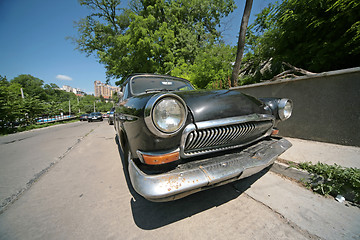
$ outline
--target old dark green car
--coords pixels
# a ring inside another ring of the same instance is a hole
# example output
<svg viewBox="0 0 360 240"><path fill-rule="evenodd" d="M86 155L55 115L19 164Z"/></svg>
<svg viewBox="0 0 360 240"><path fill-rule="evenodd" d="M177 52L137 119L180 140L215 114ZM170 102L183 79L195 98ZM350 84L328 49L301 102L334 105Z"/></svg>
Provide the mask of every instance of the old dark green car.
<svg viewBox="0 0 360 240"><path fill-rule="evenodd" d="M292 100L272 98L259 99L243 94L238 89L228 90L195 90L188 80L169 76L150 74L135 74L128 77L123 84L121 98L115 109L114 124L121 148L123 151L132 186L140 195L151 201L165 201L174 200L205 189L234 181L254 174L271 165L278 156L291 146L287 140L274 136L278 131L276 127L278 123L289 118L292 112Z"/></svg>

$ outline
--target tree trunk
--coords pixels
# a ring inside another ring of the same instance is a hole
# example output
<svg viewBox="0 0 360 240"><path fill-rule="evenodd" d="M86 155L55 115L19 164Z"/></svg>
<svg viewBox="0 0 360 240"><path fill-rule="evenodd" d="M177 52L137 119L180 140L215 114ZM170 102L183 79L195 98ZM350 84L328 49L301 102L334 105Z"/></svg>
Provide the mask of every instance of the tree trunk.
<svg viewBox="0 0 360 240"><path fill-rule="evenodd" d="M251 11L253 0L246 0L246 2L244 12L241 23L238 41L236 58L233 70L231 80L231 86L233 87L237 86L240 69L245 43L245 39L247 28L248 23Z"/></svg>

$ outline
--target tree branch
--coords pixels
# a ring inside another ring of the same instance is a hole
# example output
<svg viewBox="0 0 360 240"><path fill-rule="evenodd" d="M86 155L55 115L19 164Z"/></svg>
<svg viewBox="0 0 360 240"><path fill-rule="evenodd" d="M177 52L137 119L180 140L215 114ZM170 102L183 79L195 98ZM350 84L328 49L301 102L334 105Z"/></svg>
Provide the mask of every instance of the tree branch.
<svg viewBox="0 0 360 240"><path fill-rule="evenodd" d="M283 72L273 77L270 81L274 81L276 80L290 77L291 78L297 77L298 76L294 74L296 73L300 73L304 75L312 75L317 74L312 72L311 72L291 65L291 64L284 62L282 62L282 64L290 68L290 69Z"/></svg>
<svg viewBox="0 0 360 240"><path fill-rule="evenodd" d="M287 66L293 70L297 72L301 73L305 75L311 75L315 74L315 73L299 68L295 67L288 63L284 62L282 62L282 64Z"/></svg>

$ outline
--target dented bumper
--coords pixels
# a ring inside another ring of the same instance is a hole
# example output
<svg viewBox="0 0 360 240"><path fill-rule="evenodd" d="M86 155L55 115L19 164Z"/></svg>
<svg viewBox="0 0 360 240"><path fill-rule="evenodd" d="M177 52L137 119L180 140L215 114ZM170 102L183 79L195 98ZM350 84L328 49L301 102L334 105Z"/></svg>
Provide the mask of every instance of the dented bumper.
<svg viewBox="0 0 360 240"><path fill-rule="evenodd" d="M151 201L169 201L181 198L196 192L212 187L221 185L247 177L260 171L273 163L277 157L291 146L290 142L284 139L278 139L272 138L265 139L253 145L219 155L213 156L211 153L208 158L182 164L172 171L155 175L148 175L141 171L131 159L129 163L129 172L131 181L134 188L137 192L145 198Z"/></svg>

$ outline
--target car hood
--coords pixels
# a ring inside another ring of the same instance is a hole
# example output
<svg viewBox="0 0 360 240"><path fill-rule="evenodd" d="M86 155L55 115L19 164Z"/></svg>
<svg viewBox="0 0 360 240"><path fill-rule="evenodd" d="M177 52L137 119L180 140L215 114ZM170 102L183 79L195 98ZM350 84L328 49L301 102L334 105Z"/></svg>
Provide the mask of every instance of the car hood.
<svg viewBox="0 0 360 240"><path fill-rule="evenodd" d="M247 115L255 113L263 114L266 113L263 103L255 98L242 93L237 90L196 90L198 91L180 92L176 92L186 103L194 118L195 122L220 119L224 118Z"/></svg>

